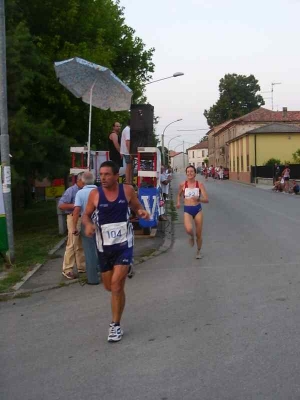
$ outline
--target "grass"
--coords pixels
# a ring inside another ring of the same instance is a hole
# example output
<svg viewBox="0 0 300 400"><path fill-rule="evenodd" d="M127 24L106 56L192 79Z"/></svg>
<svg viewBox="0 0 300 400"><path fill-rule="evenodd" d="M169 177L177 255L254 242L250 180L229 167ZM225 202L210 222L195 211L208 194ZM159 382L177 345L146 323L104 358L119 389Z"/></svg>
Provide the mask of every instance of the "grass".
<svg viewBox="0 0 300 400"><path fill-rule="evenodd" d="M28 271L38 263L43 263L49 257L47 252L62 238L58 233L58 226L55 201L50 201L46 202L41 202L34 204L32 208L28 209L19 209L14 212L14 229L15 251L15 263L9 270L8 276L0 281L0 293L8 292L14 284L18 282ZM5 270L5 265L3 262L0 266L0 270Z"/></svg>
<svg viewBox="0 0 300 400"><path fill-rule="evenodd" d="M178 215L177 210L175 206L174 201L171 199L167 205L167 210L168 216L169 214L171 216L171 220L174 221L178 220Z"/></svg>

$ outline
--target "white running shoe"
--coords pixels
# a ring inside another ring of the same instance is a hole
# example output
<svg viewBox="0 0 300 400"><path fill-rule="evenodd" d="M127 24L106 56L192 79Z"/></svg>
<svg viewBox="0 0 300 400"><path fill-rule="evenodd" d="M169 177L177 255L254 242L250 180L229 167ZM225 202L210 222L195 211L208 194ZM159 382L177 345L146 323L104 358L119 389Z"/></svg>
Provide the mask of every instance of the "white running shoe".
<svg viewBox="0 0 300 400"><path fill-rule="evenodd" d="M111 323L109 327L108 342L116 342L121 340L123 335L123 331L119 325L117 326L113 323Z"/></svg>
<svg viewBox="0 0 300 400"><path fill-rule="evenodd" d="M200 251L201 250L197 250L196 257L196 259L202 259L203 256L202 255Z"/></svg>

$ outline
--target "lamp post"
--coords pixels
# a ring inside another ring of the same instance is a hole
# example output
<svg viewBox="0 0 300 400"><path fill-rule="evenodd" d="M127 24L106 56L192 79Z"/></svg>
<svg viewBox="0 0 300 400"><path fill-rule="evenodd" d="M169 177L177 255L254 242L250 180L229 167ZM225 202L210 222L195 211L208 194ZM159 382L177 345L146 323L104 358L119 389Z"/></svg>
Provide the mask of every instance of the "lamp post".
<svg viewBox="0 0 300 400"><path fill-rule="evenodd" d="M167 77L152 81L145 84L146 85L147 85L160 81L172 78L176 78L177 77L182 76L185 74L182 72L176 72L171 76Z"/></svg>
<svg viewBox="0 0 300 400"><path fill-rule="evenodd" d="M169 146L170 148L170 143L172 140L177 138L181 136L182 135L178 135L174 137L169 140L168 145L168 166L170 163L170 153Z"/></svg>
<svg viewBox="0 0 300 400"><path fill-rule="evenodd" d="M161 142L162 144L162 161L163 165L165 165L165 161L164 144L164 134L166 129L172 124L177 122L182 121L182 119L178 119L174 121L173 121L166 126L163 131L162 136Z"/></svg>

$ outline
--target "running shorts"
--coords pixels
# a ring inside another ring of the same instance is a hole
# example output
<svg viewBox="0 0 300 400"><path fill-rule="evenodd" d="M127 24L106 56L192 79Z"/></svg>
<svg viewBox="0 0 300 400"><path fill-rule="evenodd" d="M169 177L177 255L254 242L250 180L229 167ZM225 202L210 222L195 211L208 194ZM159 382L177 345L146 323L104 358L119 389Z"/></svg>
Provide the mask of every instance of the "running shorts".
<svg viewBox="0 0 300 400"><path fill-rule="evenodd" d="M185 204L184 208L184 212L188 213L189 214L194 218L202 209L201 202L200 204L193 206L186 206Z"/></svg>
<svg viewBox="0 0 300 400"><path fill-rule="evenodd" d="M106 252L99 252L98 250L98 256L100 269L101 273L108 272L106 271L111 271L115 265L121 265L128 266L132 264L133 256L133 247L129 247L131 248L122 249L117 251L110 252L104 251Z"/></svg>

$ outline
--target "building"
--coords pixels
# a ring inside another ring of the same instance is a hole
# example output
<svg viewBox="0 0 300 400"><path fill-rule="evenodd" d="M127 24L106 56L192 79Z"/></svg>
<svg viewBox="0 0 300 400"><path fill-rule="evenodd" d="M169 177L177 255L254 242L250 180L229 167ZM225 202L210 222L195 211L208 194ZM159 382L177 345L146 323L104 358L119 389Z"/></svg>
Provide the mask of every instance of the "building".
<svg viewBox="0 0 300 400"><path fill-rule="evenodd" d="M170 153L170 163L171 167L179 172L184 172L186 167L188 164L188 157L186 153L180 152L176 152L171 150Z"/></svg>
<svg viewBox="0 0 300 400"><path fill-rule="evenodd" d="M208 158L208 141L203 141L187 149L188 157L188 164L196 167L202 166L203 163L207 162Z"/></svg>
<svg viewBox="0 0 300 400"><path fill-rule="evenodd" d="M230 179L250 183L251 181L251 166L263 166L269 159L273 158L280 159L282 163L293 162L292 155L296 150L300 148L300 125L295 125L280 123L276 123L268 124L248 131L236 138L229 140L230 164Z"/></svg>
<svg viewBox="0 0 300 400"><path fill-rule="evenodd" d="M243 145L243 150L235 145L228 146L232 143L237 141L235 140L242 137L246 138L246 133L270 124L283 124L287 125L300 126L300 111L288 111L285 106L282 111L273 111L261 107L254 111L236 119L227 121L213 128L208 132L209 156L209 165L228 167L230 170L230 179L237 180L243 180L249 183L249 173L252 165L255 165L253 158L250 158L250 154L248 150L250 147L246 144L249 139L245 139L246 142L242 141ZM284 160L282 155L280 159Z"/></svg>
<svg viewBox="0 0 300 400"><path fill-rule="evenodd" d="M229 152L226 146L226 141L227 137L225 128L233 121L230 120L210 129L207 134L208 136L208 153L209 165L218 166L222 165L226 167L228 163L229 159ZM224 134L221 133L224 132Z"/></svg>

